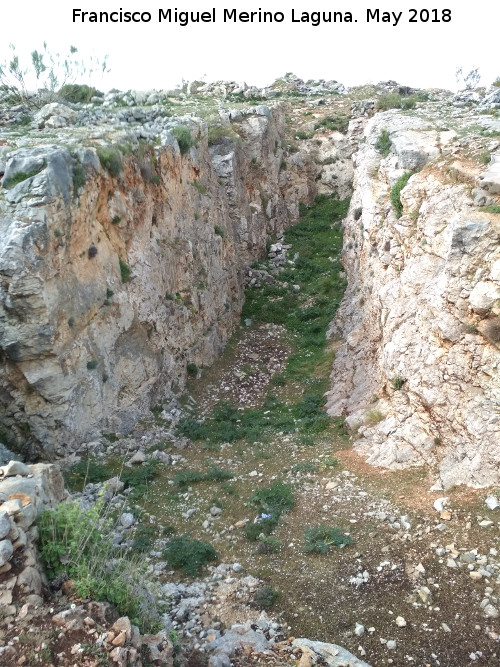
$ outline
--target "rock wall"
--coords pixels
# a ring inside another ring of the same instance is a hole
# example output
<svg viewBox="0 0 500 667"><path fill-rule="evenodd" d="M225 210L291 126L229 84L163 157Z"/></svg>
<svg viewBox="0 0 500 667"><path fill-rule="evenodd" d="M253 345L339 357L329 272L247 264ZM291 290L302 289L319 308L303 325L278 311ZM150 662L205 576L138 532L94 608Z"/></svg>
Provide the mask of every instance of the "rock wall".
<svg viewBox="0 0 500 667"><path fill-rule="evenodd" d="M437 487L464 483L475 486L499 483L500 437L500 215L476 205L498 204L491 195L498 194L498 142L478 139L477 129L467 135L467 127L450 129L448 110L445 115L417 117L391 111L378 114L371 119L351 121L351 132L363 135L355 159L354 193L345 227L343 258L349 286L329 334L343 339L331 373L332 388L328 395L328 412L332 415L345 415L355 438L354 446L372 465L396 468L426 464L436 466ZM401 192L402 216L398 218L390 201L390 189L403 173L417 169ZM385 129L390 140L390 154L384 158L375 145ZM487 155L493 150L490 167L485 172L477 153L489 141Z"/></svg>
<svg viewBox="0 0 500 667"><path fill-rule="evenodd" d="M298 219L298 203L313 200L318 167L305 155L285 151L285 106L278 103L273 109L263 106L224 115L222 137L209 147L205 122L188 117L166 120L160 146L137 142L142 130L124 132L108 127L69 128L58 130L57 145L36 145L36 135L28 147L3 146L0 155L0 232L0 410L4 436L27 446L26 456L56 457L95 437L99 431L125 432L157 401L185 385L187 363L201 367L210 364L223 347L239 317L242 303L245 265L264 255L267 239ZM99 146L130 141L122 166L102 168L96 150ZM190 129L192 146L183 155L170 129L179 122Z"/></svg>

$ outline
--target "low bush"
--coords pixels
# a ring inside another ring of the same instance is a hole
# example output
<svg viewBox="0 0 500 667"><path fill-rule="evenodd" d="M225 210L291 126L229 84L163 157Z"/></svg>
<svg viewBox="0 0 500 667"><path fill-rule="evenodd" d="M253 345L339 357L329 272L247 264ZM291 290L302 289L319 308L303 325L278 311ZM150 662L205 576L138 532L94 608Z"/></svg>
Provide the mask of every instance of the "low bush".
<svg viewBox="0 0 500 667"><path fill-rule="evenodd" d="M257 589L254 594L254 604L259 608L264 609L268 609L275 604L279 597L279 593L269 585L264 585Z"/></svg>
<svg viewBox="0 0 500 667"><path fill-rule="evenodd" d="M65 84L58 92L59 97L69 102L76 103L89 103L92 97L96 96L99 91L96 89L87 85L77 84Z"/></svg>
<svg viewBox="0 0 500 667"><path fill-rule="evenodd" d="M180 153L183 155L187 153L193 145L193 142L189 128L183 125L179 125L174 127L171 133L177 140L179 147Z"/></svg>
<svg viewBox="0 0 500 667"><path fill-rule="evenodd" d="M2 186L6 189L10 189L22 182L38 174L45 168L46 164L44 163L38 167L28 172L19 171L15 173L12 177L7 180L4 179Z"/></svg>
<svg viewBox="0 0 500 667"><path fill-rule="evenodd" d="M89 459L80 461L71 466L64 474L65 483L71 491L81 491L86 484L93 483L93 484L103 482L111 477L110 471L101 463L89 458Z"/></svg>
<svg viewBox="0 0 500 667"><path fill-rule="evenodd" d="M305 531L304 535L305 543L304 552L311 552L327 554L332 546L342 547L352 543L353 540L335 527L329 527L324 525L320 525L316 527L308 527Z"/></svg>
<svg viewBox="0 0 500 667"><path fill-rule="evenodd" d="M107 147L100 147L96 150L102 167L108 171L112 176L117 177L121 172L123 168L122 156L118 149L111 146Z"/></svg>
<svg viewBox="0 0 500 667"><path fill-rule="evenodd" d="M170 565L176 569L180 569L187 574L193 577L197 575L203 566L212 561L216 560L218 556L215 550L209 543L195 539L190 539L187 534L171 539L164 551L164 556Z"/></svg>

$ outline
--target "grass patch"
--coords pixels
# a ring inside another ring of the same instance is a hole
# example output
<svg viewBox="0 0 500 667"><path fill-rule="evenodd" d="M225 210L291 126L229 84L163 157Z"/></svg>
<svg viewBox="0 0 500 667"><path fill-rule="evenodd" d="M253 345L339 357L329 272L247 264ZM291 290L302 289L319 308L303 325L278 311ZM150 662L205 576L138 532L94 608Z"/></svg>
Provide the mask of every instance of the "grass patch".
<svg viewBox="0 0 500 667"><path fill-rule="evenodd" d="M492 205L490 206L481 207L480 210L486 212L487 212L495 214L500 214L500 206L498 205Z"/></svg>
<svg viewBox="0 0 500 667"><path fill-rule="evenodd" d="M41 172L46 166L45 162L38 167L33 169L28 172L19 171L14 174L8 180L4 180L3 185L4 189L10 189Z"/></svg>

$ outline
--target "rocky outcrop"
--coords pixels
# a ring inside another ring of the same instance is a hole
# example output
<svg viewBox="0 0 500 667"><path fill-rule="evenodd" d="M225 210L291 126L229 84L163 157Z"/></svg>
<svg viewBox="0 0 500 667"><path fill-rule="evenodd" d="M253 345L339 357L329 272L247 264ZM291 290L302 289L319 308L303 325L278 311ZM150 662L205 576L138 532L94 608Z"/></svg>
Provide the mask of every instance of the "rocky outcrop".
<svg viewBox="0 0 500 667"><path fill-rule="evenodd" d="M145 133L144 126L129 124L125 133L100 126L58 131L58 144L3 148L0 157L0 227L2 231L0 242L0 408L8 443L29 443L28 456L56 457L95 437L99 431L125 432L158 400L185 385L187 363L200 367L210 364L225 344L241 311L245 266L264 254L267 239L298 219L298 203L310 201L316 191L315 179L318 168L306 155L288 153L283 140L285 131L284 104L271 108L261 106L222 115L220 136L208 147L206 123L186 117L178 121L153 115L161 146L137 141ZM188 133L188 142L180 147L170 130L180 123ZM57 104L44 113L56 128L68 122L57 122ZM119 143L122 152L108 146Z"/></svg>
<svg viewBox="0 0 500 667"><path fill-rule="evenodd" d="M391 111L378 114L366 123L363 141L354 157L355 169L354 194L345 227L343 258L349 286L329 334L343 338L332 371L332 388L328 395L328 413L345 416L355 438L354 446L372 465L396 468L429 464L437 467L437 484L445 487L463 483L476 486L495 484L499 482L500 434L500 332L500 217L492 210L476 208L470 194L480 199L496 193L498 152L493 154L490 166L482 176L480 162L470 158L482 146L472 134L461 140L439 115L432 121ZM393 187L405 172L413 173L400 194L401 218L391 203L399 198ZM390 141L390 152L384 158L377 148L384 129ZM499 142L492 142L489 150L495 150Z"/></svg>

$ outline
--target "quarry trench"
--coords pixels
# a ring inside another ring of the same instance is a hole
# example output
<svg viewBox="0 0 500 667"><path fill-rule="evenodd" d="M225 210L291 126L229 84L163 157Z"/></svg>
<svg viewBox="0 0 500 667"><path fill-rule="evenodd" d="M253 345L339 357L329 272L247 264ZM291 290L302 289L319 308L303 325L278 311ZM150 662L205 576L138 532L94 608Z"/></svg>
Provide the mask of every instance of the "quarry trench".
<svg viewBox="0 0 500 667"><path fill-rule="evenodd" d="M131 501L128 509L154 529L147 561L153 567L168 539L163 537L164 529L211 543L222 562L234 562L279 593L276 601L266 612L280 621L290 635L339 644L372 665L498 665L498 618L485 618L483 599L494 599L493 586L499 571L494 547L499 543L493 532L478 525L486 515L480 491L450 490L450 519L442 520L431 505L440 494L427 492L433 480L424 467L392 472L369 467L352 449L341 420L327 419L318 400L305 401L305 396L322 397L338 343L323 336L345 287L340 260L342 211L332 199L320 198L318 206L309 210L303 222L287 231L285 239L304 261L293 266L277 276L277 283L248 291L240 323L221 357L209 368L196 371L176 405L155 406L152 420L143 420L132 433L109 446L123 455L93 459L113 474L124 468L123 450L165 453L176 458L175 464L162 467L139 503ZM295 500L292 508L282 513L269 535L248 539L247 529L260 517L254 495L277 482L288 484ZM204 617L222 629L256 616L254 602L241 603L235 593L207 608ZM326 553L305 552L305 530L315 525L336 528L353 542L342 547L331 546ZM449 560L475 549L479 562L492 565L491 578L472 579L467 569L448 566ZM164 570L158 577L160 582L192 580L176 572ZM332 280L336 287L327 306L322 297L322 288L332 289ZM75 489L71 469L65 475ZM247 664L241 655L234 664ZM205 431L192 431L198 423ZM182 635L182 623L175 628Z"/></svg>

